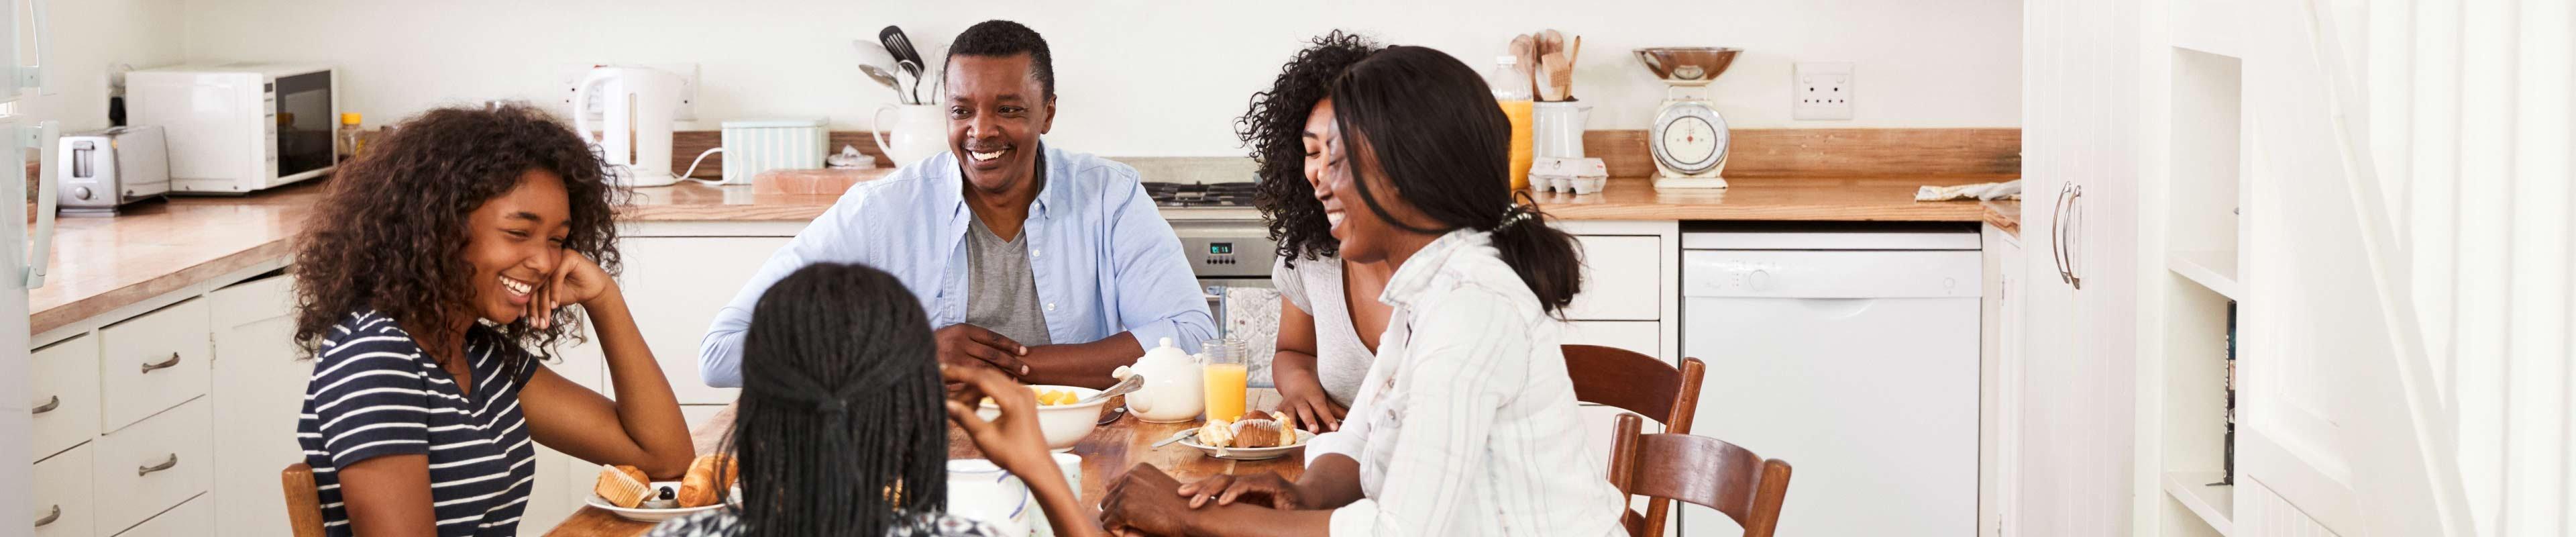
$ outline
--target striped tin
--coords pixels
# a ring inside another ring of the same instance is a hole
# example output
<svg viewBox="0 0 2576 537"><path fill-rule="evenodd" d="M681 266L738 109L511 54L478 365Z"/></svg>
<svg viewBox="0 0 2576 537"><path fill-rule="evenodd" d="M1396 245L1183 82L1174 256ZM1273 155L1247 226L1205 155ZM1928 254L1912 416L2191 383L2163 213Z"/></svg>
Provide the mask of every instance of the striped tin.
<svg viewBox="0 0 2576 537"><path fill-rule="evenodd" d="M754 176L761 172L774 169L822 169L828 150L828 120L824 118L804 119L729 121L721 123L723 184L750 184Z"/></svg>

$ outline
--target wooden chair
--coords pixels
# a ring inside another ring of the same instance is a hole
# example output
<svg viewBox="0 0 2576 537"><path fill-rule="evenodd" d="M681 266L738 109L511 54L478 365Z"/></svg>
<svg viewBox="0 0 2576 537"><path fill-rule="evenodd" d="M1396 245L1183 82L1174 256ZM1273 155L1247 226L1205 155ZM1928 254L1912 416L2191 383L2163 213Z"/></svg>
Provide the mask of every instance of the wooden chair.
<svg viewBox="0 0 2576 537"><path fill-rule="evenodd" d="M1607 405L1646 416L1659 416L1666 433L1685 434L1691 430L1705 366L1698 358L1684 358L1677 368L1653 357L1618 348L1589 345L1562 345L1578 401ZM1648 501L1646 516L1659 520L1665 519L1670 505L1668 500L1657 498Z"/></svg>
<svg viewBox="0 0 2576 537"><path fill-rule="evenodd" d="M318 490L312 469L307 463L299 462L286 467L280 474L290 528L294 537L322 537L326 535L325 526Z"/></svg>
<svg viewBox="0 0 2576 537"><path fill-rule="evenodd" d="M1713 438L1684 434L1640 434L1643 418L1624 413L1616 418L1611 482L1624 493L1659 499L1676 499L1712 508L1730 517L1744 528L1746 537L1769 537L1774 534L1792 470L1790 464L1777 459L1764 459L1743 448ZM1665 519L1659 516L1641 518L1631 511L1625 519L1632 537L1662 536Z"/></svg>

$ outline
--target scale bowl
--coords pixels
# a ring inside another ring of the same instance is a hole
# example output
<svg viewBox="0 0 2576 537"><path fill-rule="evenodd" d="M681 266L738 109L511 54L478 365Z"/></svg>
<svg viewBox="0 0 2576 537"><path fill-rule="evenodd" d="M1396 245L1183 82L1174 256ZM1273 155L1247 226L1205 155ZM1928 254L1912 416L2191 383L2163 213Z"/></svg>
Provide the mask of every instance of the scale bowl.
<svg viewBox="0 0 2576 537"><path fill-rule="evenodd" d="M1727 47L1648 47L1634 49L1634 54L1651 73L1669 83L1680 84L1705 84L1723 73L1742 49Z"/></svg>

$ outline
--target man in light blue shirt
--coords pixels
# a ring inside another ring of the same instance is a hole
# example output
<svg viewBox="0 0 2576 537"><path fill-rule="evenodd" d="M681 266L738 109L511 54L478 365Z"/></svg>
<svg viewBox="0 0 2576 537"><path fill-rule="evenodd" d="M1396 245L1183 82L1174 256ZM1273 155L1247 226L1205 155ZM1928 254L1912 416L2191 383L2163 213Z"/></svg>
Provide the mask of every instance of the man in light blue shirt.
<svg viewBox="0 0 2576 537"><path fill-rule="evenodd" d="M987 21L965 30L950 48L943 100L949 119L950 151L912 164L883 179L854 186L827 211L772 257L718 316L700 345L701 375L711 387L740 386L742 345L755 303L771 285L801 267L820 262L862 263L894 274L921 300L936 332L941 363L951 367L994 368L1028 383L1107 387L1112 369L1129 363L1166 338L1188 351L1215 333L1204 296L1169 224L1162 220L1131 167L1040 143L1056 112L1050 54L1042 37L1015 22Z"/></svg>

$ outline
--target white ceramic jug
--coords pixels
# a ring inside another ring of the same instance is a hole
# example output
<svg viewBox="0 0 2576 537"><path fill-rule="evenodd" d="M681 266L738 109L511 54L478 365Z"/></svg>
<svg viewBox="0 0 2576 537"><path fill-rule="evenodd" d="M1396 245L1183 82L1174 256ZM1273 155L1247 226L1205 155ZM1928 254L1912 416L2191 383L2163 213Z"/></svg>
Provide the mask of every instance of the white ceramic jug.
<svg viewBox="0 0 2576 537"><path fill-rule="evenodd" d="M889 105L881 106L872 116L874 128L872 133L878 146L896 168L913 165L921 160L948 150L947 130L948 126L942 105ZM886 121L888 112L894 112L892 123Z"/></svg>
<svg viewBox="0 0 2576 537"><path fill-rule="evenodd" d="M1144 375L1144 386L1125 396L1127 408L1140 420L1155 423L1174 423L1194 420L1205 410L1204 369L1198 358L1177 348L1171 338L1161 338L1157 347L1148 351L1131 366L1121 366L1112 372L1113 377L1122 380L1131 375Z"/></svg>
<svg viewBox="0 0 2576 537"><path fill-rule="evenodd" d="M1020 479L985 459L955 459L947 462L947 513L954 516L981 521L996 527L1007 535L1029 535L1029 522L1038 506L1025 485Z"/></svg>

